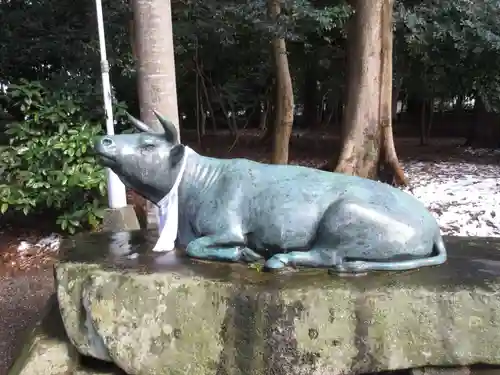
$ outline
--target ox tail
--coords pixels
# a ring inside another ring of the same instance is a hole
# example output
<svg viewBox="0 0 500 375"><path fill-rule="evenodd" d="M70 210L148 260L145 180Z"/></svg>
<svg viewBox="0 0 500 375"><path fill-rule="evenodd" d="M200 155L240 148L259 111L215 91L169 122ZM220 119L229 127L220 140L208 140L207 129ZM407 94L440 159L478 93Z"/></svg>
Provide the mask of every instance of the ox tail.
<svg viewBox="0 0 500 375"><path fill-rule="evenodd" d="M361 273L371 271L404 271L429 266L436 266L445 263L447 259L447 251L441 234L438 232L435 239L432 252L429 257L400 261L388 261L384 262L361 260L345 261L338 264L331 268L331 271L335 272L350 273Z"/></svg>

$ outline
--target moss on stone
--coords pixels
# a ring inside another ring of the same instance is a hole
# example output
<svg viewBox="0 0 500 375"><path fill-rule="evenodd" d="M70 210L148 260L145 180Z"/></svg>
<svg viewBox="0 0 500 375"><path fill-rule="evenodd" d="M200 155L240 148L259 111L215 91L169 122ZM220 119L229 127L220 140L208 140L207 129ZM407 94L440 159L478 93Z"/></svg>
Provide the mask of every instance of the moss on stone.
<svg viewBox="0 0 500 375"><path fill-rule="evenodd" d="M24 346L9 370L8 375L125 375L122 370L113 365L89 366L83 363L80 355L74 346L69 342L62 323L56 298L53 296L49 300L41 321L27 332L24 339Z"/></svg>
<svg viewBox="0 0 500 375"><path fill-rule="evenodd" d="M66 258L56 266L57 291L63 320L71 341L80 352L102 358L103 354L130 374L250 375L280 375L361 373L429 366L464 365L474 363L500 364L500 285L496 263L500 260L499 241L471 239L448 239L449 261L443 266L393 274L381 273L355 278L330 277L325 270L305 271L277 274L259 272L246 266L193 261L178 254L153 254L139 244L150 244L148 234L132 233L130 242L137 257L112 257L105 251L110 247L104 234L92 236L92 247L87 244L85 256L80 256L82 249L73 245Z"/></svg>

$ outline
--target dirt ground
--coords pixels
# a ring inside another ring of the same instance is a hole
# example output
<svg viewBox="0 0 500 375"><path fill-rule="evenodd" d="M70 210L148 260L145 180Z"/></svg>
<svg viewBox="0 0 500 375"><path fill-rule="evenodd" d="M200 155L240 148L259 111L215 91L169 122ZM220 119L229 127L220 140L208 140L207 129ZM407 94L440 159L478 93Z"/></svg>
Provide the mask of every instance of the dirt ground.
<svg viewBox="0 0 500 375"><path fill-rule="evenodd" d="M23 342L22 338L30 327L34 325L40 318L47 299L53 291L53 280L51 268L46 268L37 272L29 272L12 276L0 276L0 375L5 375L18 352L21 350Z"/></svg>
<svg viewBox="0 0 500 375"><path fill-rule="evenodd" d="M40 311L53 288L51 266L55 261L57 254L52 251L17 251L20 239L33 241L58 229L47 218L39 217L12 222L6 215L0 219L0 375L5 374L14 353L18 348L20 334L30 325L38 320ZM462 146L464 139L432 139L428 146L419 146L419 140L412 138L396 138L396 148L402 161L408 160L462 162L470 162L480 164L500 164L500 153L495 155L487 155L480 150L465 152ZM197 142L195 134L183 134L183 138L191 147L205 155L220 157L243 157L261 161L268 161L270 154L269 147L262 147L257 131L243 131L235 143L235 137L228 134L218 134L214 136L206 136L201 146ZM330 136L325 132L306 133L296 132L291 141L290 163L316 167L322 166L334 157L334 153L338 148L339 139Z"/></svg>
<svg viewBox="0 0 500 375"><path fill-rule="evenodd" d="M47 234L47 230L41 230L32 223L31 228L12 227L3 222L0 231L0 361L0 375L6 375L9 367L22 346L23 342L22 338L30 327L39 321L47 299L54 290L52 265L55 260L55 254L32 250L23 252L19 252L17 248L21 239L34 241Z"/></svg>

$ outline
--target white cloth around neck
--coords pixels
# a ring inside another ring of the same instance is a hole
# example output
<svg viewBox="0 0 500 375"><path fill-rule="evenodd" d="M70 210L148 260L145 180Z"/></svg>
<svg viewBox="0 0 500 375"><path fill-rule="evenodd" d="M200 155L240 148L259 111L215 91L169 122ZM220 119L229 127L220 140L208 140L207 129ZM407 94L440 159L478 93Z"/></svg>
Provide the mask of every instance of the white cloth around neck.
<svg viewBox="0 0 500 375"><path fill-rule="evenodd" d="M177 237L178 229L179 210L178 203L178 187L185 171L188 147L185 147L185 153L182 159L178 175L169 193L157 203L158 208L157 213L159 237L153 249L156 252L167 252L175 249L175 241Z"/></svg>

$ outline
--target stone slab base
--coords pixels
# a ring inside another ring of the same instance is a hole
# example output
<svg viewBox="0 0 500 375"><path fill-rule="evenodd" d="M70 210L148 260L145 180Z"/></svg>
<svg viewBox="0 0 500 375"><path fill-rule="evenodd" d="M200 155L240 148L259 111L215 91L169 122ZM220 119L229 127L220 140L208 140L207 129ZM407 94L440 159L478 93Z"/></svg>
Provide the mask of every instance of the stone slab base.
<svg viewBox="0 0 500 375"><path fill-rule="evenodd" d="M59 312L59 307L56 299L54 295L49 300L43 319L33 328L26 332L24 346L16 360L9 370L8 375L127 375L124 371L109 363L86 357L82 357L72 345L66 335ZM432 367L375 373L369 375L500 375L500 368L493 366L463 366L461 367ZM178 374L174 369L165 369L161 374Z"/></svg>
<svg viewBox="0 0 500 375"><path fill-rule="evenodd" d="M111 364L102 362L87 358L83 358L71 344L67 337L64 329L59 311L59 307L54 294L50 299L46 307L43 319L33 328L25 334L23 347L17 358L9 370L8 375L126 375L123 371Z"/></svg>
<svg viewBox="0 0 500 375"><path fill-rule="evenodd" d="M115 209L107 209L105 213L102 229L106 232L114 232L136 230L140 229L140 225L135 211L133 206L127 205L126 207Z"/></svg>
<svg viewBox="0 0 500 375"><path fill-rule="evenodd" d="M329 375L364 374L413 368L460 367L478 364L500 365L500 239L446 237L450 260L441 266L396 273L374 273L359 277L344 277L328 274L326 270L292 270L282 273L259 272L257 268L242 264L197 261L186 257L182 250L168 253L152 253L157 237L156 232L136 231L132 232L87 234L76 236L61 249L61 259L56 268L56 290L63 322L72 343L81 354L114 363L131 375Z"/></svg>
<svg viewBox="0 0 500 375"><path fill-rule="evenodd" d="M411 369L406 371L401 375L500 375L500 367L494 366L488 366L474 365L476 366L450 367L427 367L415 369Z"/></svg>

